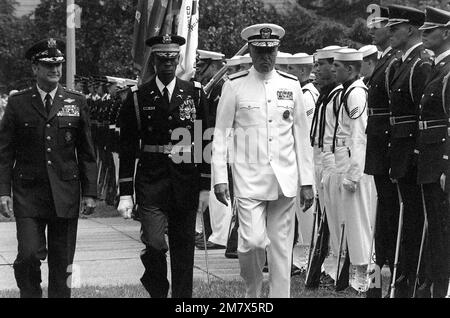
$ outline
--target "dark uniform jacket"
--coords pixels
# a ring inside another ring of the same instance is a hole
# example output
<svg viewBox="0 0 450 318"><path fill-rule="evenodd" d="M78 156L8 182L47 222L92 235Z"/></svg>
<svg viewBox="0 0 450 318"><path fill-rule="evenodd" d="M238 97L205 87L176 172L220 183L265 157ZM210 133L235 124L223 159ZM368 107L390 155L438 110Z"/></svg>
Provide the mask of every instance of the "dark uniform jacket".
<svg viewBox="0 0 450 318"><path fill-rule="evenodd" d="M449 170L450 140L450 122L449 118L450 110L450 85L449 81L450 73L450 56L447 56L439 63L433 67L428 81L425 86L419 108L419 131L418 144L417 148L419 152L418 163L418 184L439 182L440 177L444 172L449 179Z"/></svg>
<svg viewBox="0 0 450 318"><path fill-rule="evenodd" d="M170 105L165 102L158 88L154 79L136 89L132 89L121 109L120 118L121 137L120 142L120 167L119 172L120 196L133 195L133 180L135 164L135 159L139 157L134 188L136 193L136 203L161 208L175 207L179 210L191 210L197 208L200 189L210 190L210 176L209 166L203 163L203 156L202 134L206 127L207 106L205 97L199 83L195 84L177 78ZM183 144L192 152L180 150L179 154L190 157L190 162L177 163L168 146L180 144L178 140L171 140L172 134L178 128L186 128L190 133L193 139L183 140ZM169 149L166 153L155 153L156 146ZM202 127L194 137L194 126L201 123ZM138 106L134 107L136 97ZM198 146L192 148L192 142Z"/></svg>
<svg viewBox="0 0 450 318"><path fill-rule="evenodd" d="M390 135L390 124L389 119L390 115L389 104L389 95L388 97L386 82L390 67L395 63L397 50L391 49L386 55L379 60L370 78L367 83L368 91L368 111L369 113L366 131L367 137L367 144L365 168L365 173L371 175L387 175L389 171L389 166L388 147Z"/></svg>
<svg viewBox="0 0 450 318"><path fill-rule="evenodd" d="M389 85L390 90L391 132L391 145L390 149L391 177L397 179L405 176L410 169L416 165L416 156L415 149L418 132L417 122L418 118L418 109L424 85L430 72L431 65L422 44L413 50L404 62L400 58L395 67L395 71Z"/></svg>
<svg viewBox="0 0 450 318"><path fill-rule="evenodd" d="M75 218L79 216L80 196L97 197L96 179L97 175L96 160L90 133L90 125L86 100L84 96L78 92L70 91L59 85L53 102L51 111L48 116L36 86L13 95L9 100L5 115L0 126L0 196L10 196L12 187L13 195L14 212L16 217L49 217L48 203L53 201L45 185L49 183L57 217L64 218Z"/></svg>

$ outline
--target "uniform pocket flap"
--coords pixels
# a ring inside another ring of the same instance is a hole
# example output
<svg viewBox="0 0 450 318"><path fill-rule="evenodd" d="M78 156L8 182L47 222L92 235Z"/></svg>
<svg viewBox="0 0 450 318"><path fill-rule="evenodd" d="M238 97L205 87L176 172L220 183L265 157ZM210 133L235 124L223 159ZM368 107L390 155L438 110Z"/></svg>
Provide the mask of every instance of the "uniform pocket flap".
<svg viewBox="0 0 450 318"><path fill-rule="evenodd" d="M420 139L419 139L421 143L426 144L442 143L446 141L447 135L447 127L439 127L437 128L433 128L420 131Z"/></svg>
<svg viewBox="0 0 450 318"><path fill-rule="evenodd" d="M79 126L79 120L77 119L71 119L61 118L60 120L59 118L59 123L58 123L60 128L78 128Z"/></svg>
<svg viewBox="0 0 450 318"><path fill-rule="evenodd" d="M239 103L239 109L256 109L261 107L259 103L255 102L248 101L244 101Z"/></svg>
<svg viewBox="0 0 450 318"><path fill-rule="evenodd" d="M21 125L22 128L33 128L37 127L38 123L39 122L35 120L31 120L29 121L24 121Z"/></svg>

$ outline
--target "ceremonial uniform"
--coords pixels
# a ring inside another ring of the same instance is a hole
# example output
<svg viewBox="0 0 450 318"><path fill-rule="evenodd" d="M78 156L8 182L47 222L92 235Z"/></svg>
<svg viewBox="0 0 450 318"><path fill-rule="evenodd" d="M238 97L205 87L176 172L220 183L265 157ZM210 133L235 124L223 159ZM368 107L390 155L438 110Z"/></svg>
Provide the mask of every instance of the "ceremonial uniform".
<svg viewBox="0 0 450 318"><path fill-rule="evenodd" d="M135 191L138 214L141 222L141 238L146 247L140 255L145 268L145 273L140 280L153 298L167 297L169 286L167 274L166 252L170 249L172 278L172 298L192 298L192 282L193 274L195 218L199 200L200 189L210 190L210 178L201 177L201 173L208 174L203 163L202 133L206 127L206 102L200 83L190 82L175 78L165 87L157 76L150 81L138 87L132 88L121 109L120 120L121 137L120 142L120 188L121 202L125 196L132 196ZM164 52L174 45L185 41L182 37L168 36L150 38L146 43L154 48L159 45L162 52L154 50L154 54L160 53L164 56L179 52L179 47L174 48L175 52ZM164 237L167 224L168 228L169 248ZM177 131L182 132L183 140L178 141ZM135 161L139 159L135 178Z"/></svg>
<svg viewBox="0 0 450 318"><path fill-rule="evenodd" d="M416 140L418 133L418 110L424 86L430 72L430 64L422 43L417 43L408 49L393 67L394 72L389 84L389 90L390 102L389 106L391 115L390 120L391 127L389 155L390 159L391 178L397 179L404 206L404 218L402 236L402 251L400 255L401 283L398 290L400 297L409 297L412 290L420 246L422 228L424 221L420 188L417 184L417 157ZM398 6L389 6L389 22L387 26L392 26L399 23L407 23L417 26L422 26L425 17L423 12L410 8Z"/></svg>
<svg viewBox="0 0 450 318"><path fill-rule="evenodd" d="M269 297L290 297L290 275L292 256L292 250L285 247L292 246L294 231L294 205L298 185L313 185L312 149L309 144L307 119L300 84L294 76L271 69L266 73L260 73L253 66L250 70L234 74L224 85L218 108L213 149L213 159L212 163L215 186L228 183L227 158L229 156L232 166L233 181L239 220L239 232L238 253L241 269L241 276L245 279L247 290L246 297L258 297L261 291L266 247L270 277L269 286ZM256 46L276 46L285 31L281 27L269 24L250 26L242 32L243 38ZM227 148L227 138L231 131L233 146L230 153Z"/></svg>
<svg viewBox="0 0 450 318"><path fill-rule="evenodd" d="M18 255L13 266L16 279L22 297L42 297L40 264L48 255L49 277L49 297L70 297L70 288L67 284L75 251L78 216L80 212L80 196L96 197L96 167L86 100L82 94L68 90L59 85L53 91L46 93L36 85L18 93L9 98L5 114L0 126L0 196L13 197L14 213L16 220L18 247ZM62 53L56 49L55 39L48 40L38 43L27 52L27 57L37 63L48 60L60 65L64 60ZM45 232L47 225L49 230L47 240Z"/></svg>
<svg viewBox="0 0 450 318"><path fill-rule="evenodd" d="M433 298L443 298L446 294L449 280L450 268L450 235L449 231L450 221L450 214L448 194L449 175L450 135L450 85L449 81L450 75L450 49L436 56L430 75L425 85L419 107L419 129L417 151L418 149L418 182L422 187L424 196L428 229L424 257L428 263L425 277L429 286L433 285ZM426 23L420 28L426 32L432 32L437 28L444 27L450 20L450 13L446 11L427 7L426 12ZM447 175L445 192L441 187L440 179L442 174Z"/></svg>
<svg viewBox="0 0 450 318"><path fill-rule="evenodd" d="M373 73L368 82L368 119L366 132L367 136L367 144L365 160L365 168L364 172L369 175L373 175L378 196L378 200L375 229L375 245L376 263L381 269L384 264L388 264L392 273L394 261L395 249L395 244L397 236L399 205L396 187L392 182L389 175L390 162L388 148L390 140L390 124L389 120L390 116L389 101L387 90L388 75L390 74L390 69L396 60L396 51L389 46L382 55L375 68Z"/></svg>

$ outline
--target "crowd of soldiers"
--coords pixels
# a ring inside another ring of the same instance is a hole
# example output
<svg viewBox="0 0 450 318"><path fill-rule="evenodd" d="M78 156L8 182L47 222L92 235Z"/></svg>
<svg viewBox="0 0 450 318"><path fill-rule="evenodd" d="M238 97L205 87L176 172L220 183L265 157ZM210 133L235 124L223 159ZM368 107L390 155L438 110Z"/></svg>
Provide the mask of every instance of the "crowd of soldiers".
<svg viewBox="0 0 450 318"><path fill-rule="evenodd" d="M292 276L306 271L306 283L308 287L317 287L321 284L335 284L337 291L350 285L359 291L365 291L369 297L381 297L381 268L386 264L390 268L392 289L387 296L397 292L397 297L426 296L442 297L446 295L448 283L448 185L445 181L445 175L448 170L448 148L446 148L449 102L447 91L450 12L428 7L426 13L409 7L390 6L380 8L380 15L369 24L374 43L355 50L337 46L329 46L318 49L314 55L278 52L276 69L294 75L300 83L303 91L305 109L311 128L311 145L314 151L316 203L307 213L301 213L301 201L296 204L296 236L293 248ZM86 93L99 169L98 179L100 198L113 207L118 204L119 118L121 106L134 81L125 82L106 77L85 78L77 77L77 89ZM252 61L249 55L238 55L228 59L221 53L198 50L196 80L206 86L209 122L215 127L216 113L224 83L246 75ZM226 257L237 258L237 222L233 206L224 206L211 194L208 210L198 212L196 226L196 246L200 249L226 249ZM429 36L430 32L443 29L447 36L440 45L427 38L426 47L422 43L422 30ZM217 81L210 81L225 65L228 73ZM350 77L339 80L340 72L350 65ZM326 268L323 260L328 257L332 258L333 268ZM398 32L400 26L408 29L406 33L392 37L393 33ZM353 271L348 279L350 265ZM341 265L341 255L346 257ZM442 51L432 52L439 47Z"/></svg>

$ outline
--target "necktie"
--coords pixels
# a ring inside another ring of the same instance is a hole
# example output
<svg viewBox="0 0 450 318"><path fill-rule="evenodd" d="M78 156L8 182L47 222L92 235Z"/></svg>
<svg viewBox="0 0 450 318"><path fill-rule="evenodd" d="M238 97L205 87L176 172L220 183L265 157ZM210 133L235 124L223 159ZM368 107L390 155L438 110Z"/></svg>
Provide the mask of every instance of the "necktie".
<svg viewBox="0 0 450 318"><path fill-rule="evenodd" d="M47 95L45 97L45 108L47 112L47 114L49 114L52 106L52 100L51 95L47 93Z"/></svg>
<svg viewBox="0 0 450 318"><path fill-rule="evenodd" d="M167 87L164 87L163 92L163 97L167 104L168 106L170 102L169 99L169 93Z"/></svg>

